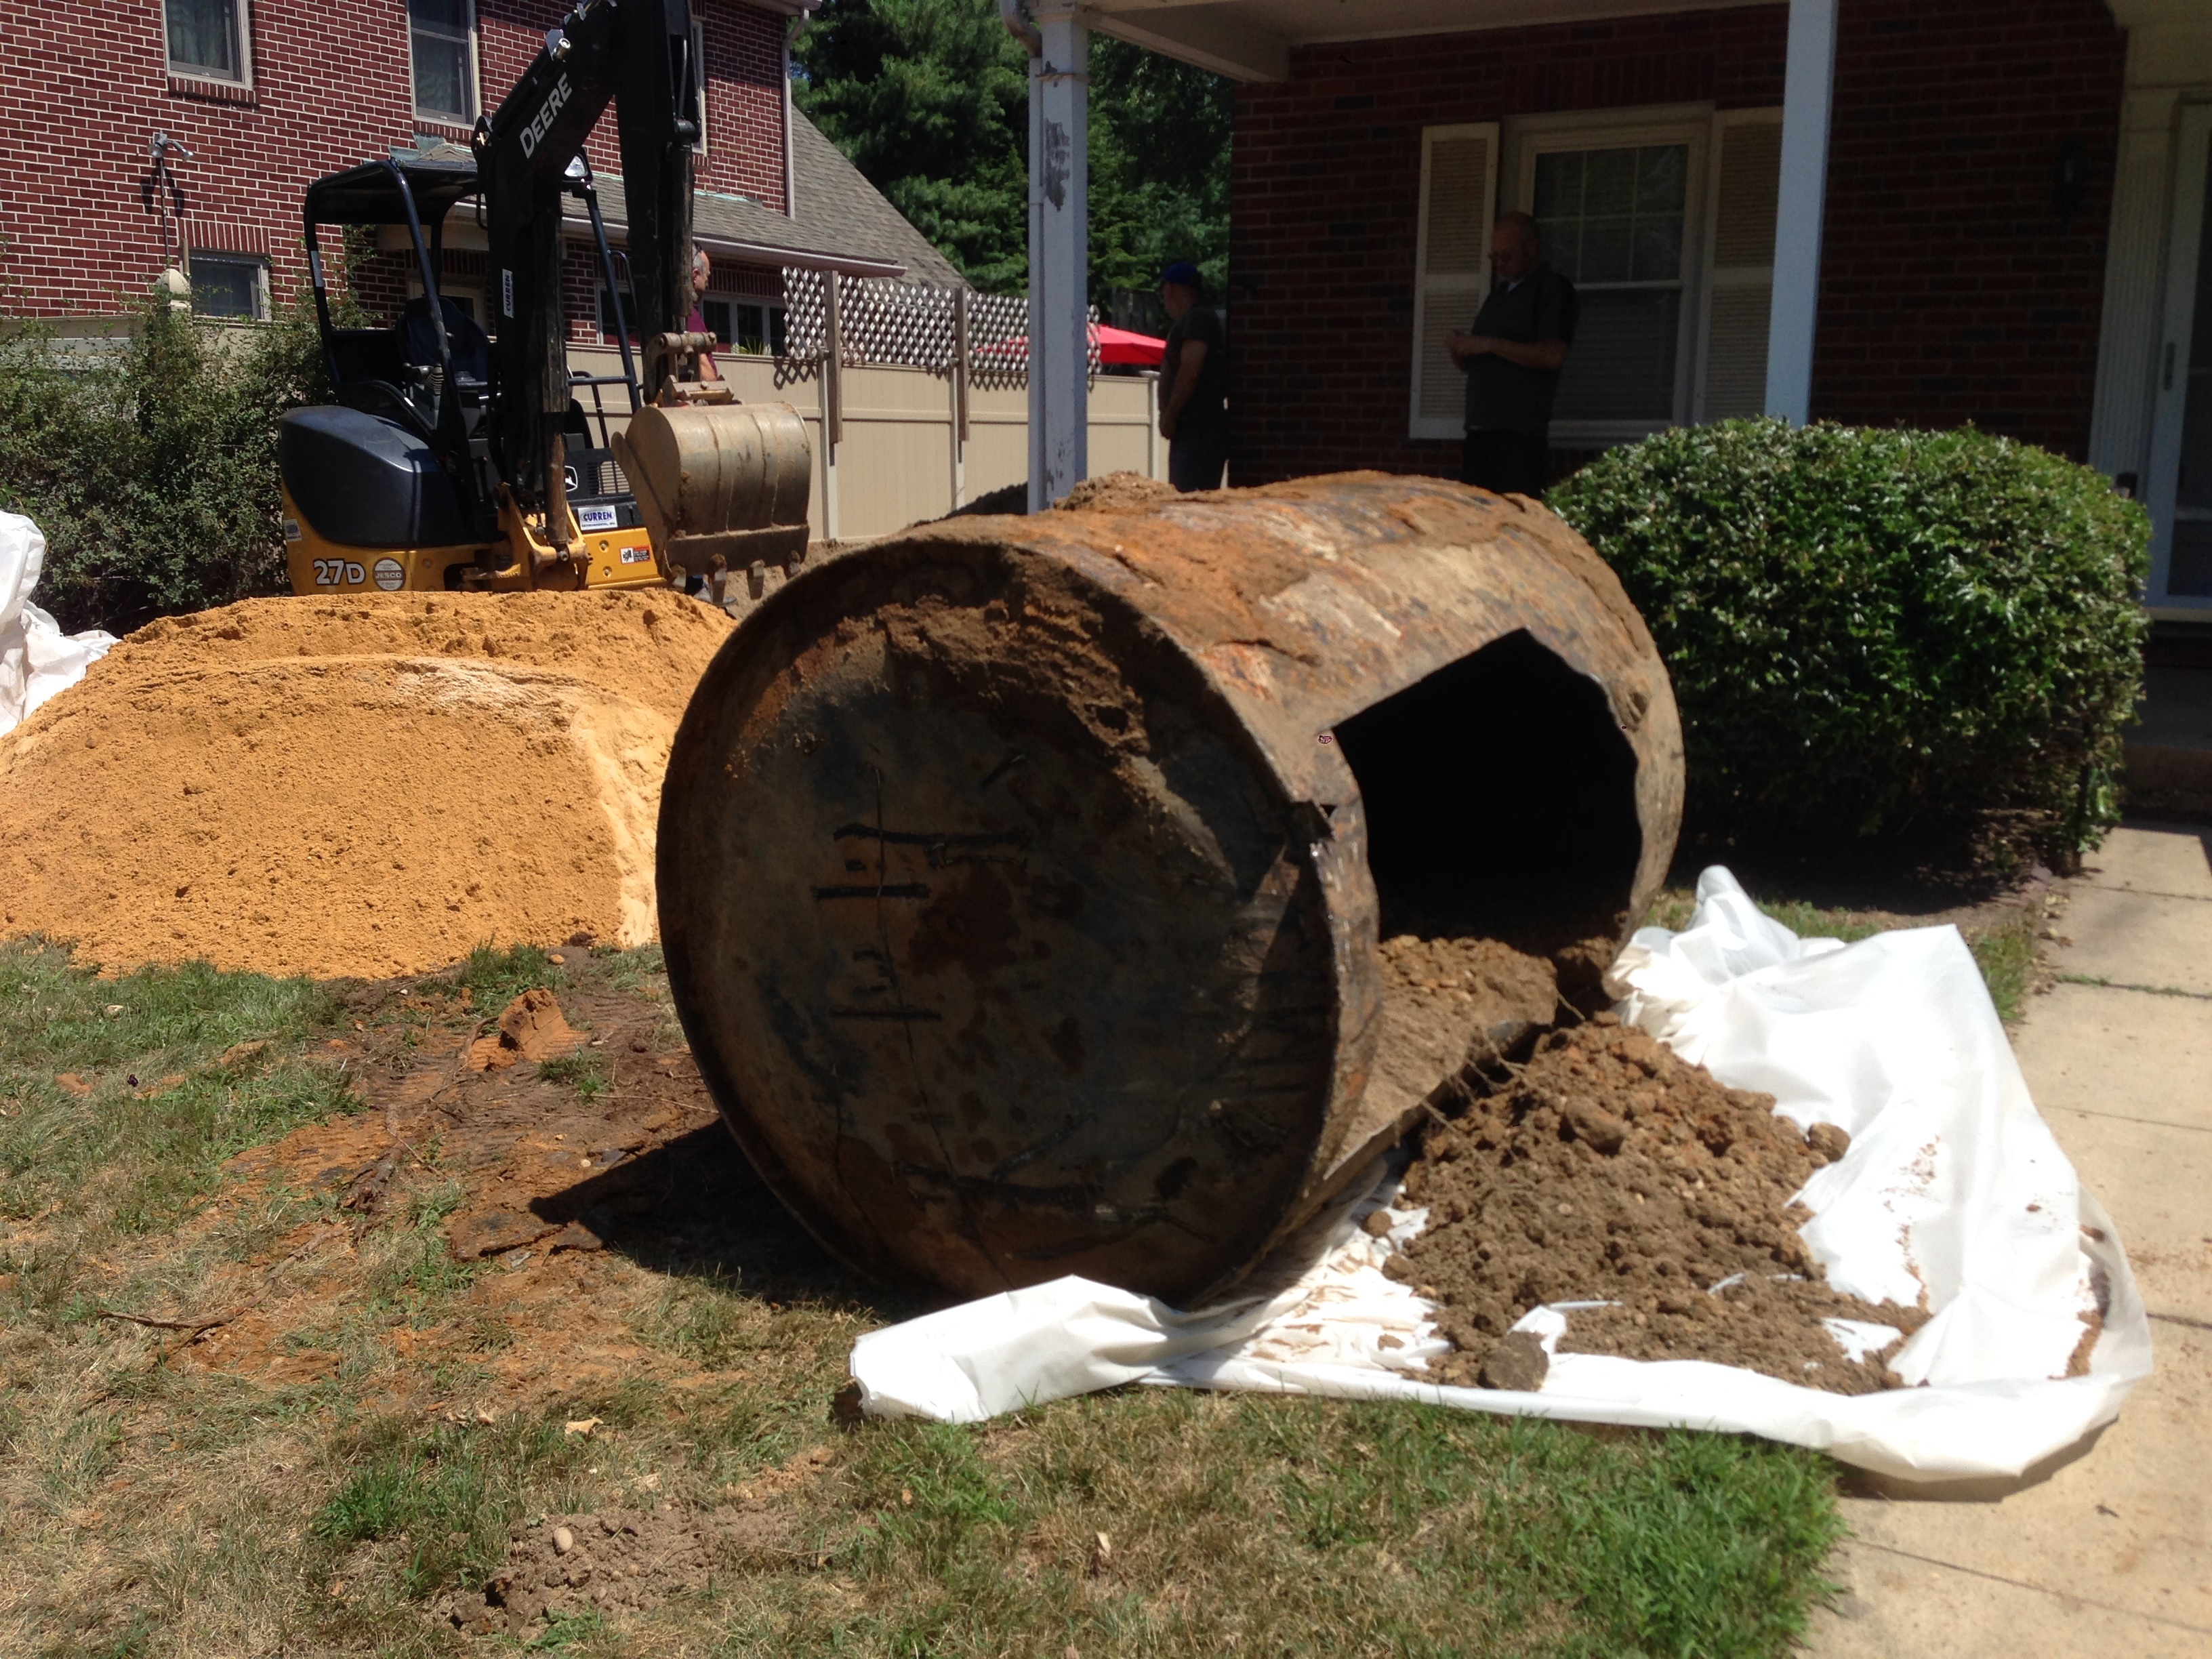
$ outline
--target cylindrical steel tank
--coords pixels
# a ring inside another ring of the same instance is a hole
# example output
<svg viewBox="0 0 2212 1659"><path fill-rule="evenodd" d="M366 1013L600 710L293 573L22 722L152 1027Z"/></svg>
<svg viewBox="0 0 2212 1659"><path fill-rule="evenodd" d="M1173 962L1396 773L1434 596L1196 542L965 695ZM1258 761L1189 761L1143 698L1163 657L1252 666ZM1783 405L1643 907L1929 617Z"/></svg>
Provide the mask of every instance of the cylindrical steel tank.
<svg viewBox="0 0 2212 1659"><path fill-rule="evenodd" d="M1228 1284L1353 1174L1419 1103L1370 1085L1379 1017L1378 921L1394 911L1467 931L1616 940L1655 892L1674 848L1682 789L1680 730L1668 680L1645 626L1603 562L1540 505L1434 480L1355 474L1077 512L943 520L867 545L801 574L749 616L704 676L673 745L658 841L660 921L672 988L693 1051L731 1127L763 1177L825 1245L862 1271L934 1292L973 1296L1075 1273L1184 1303Z"/></svg>

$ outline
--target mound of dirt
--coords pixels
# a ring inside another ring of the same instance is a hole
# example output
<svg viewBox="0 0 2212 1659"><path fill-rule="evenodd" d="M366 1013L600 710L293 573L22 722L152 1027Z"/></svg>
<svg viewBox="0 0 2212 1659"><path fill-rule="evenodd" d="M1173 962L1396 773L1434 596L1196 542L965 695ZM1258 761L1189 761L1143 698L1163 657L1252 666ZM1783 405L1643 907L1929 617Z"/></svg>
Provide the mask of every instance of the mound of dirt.
<svg viewBox="0 0 2212 1659"><path fill-rule="evenodd" d="M1844 1394L1899 1386L1881 1362L1927 1319L1923 1310L1870 1305L1830 1288L1797 1231L1808 1214L1790 1200L1814 1170L1844 1155L1849 1139L1832 1126L1816 1126L1809 1140L1773 1110L1772 1097L1727 1088L1644 1034L1603 1013L1587 1024L1545 1036L1528 1061L1455 1121L1433 1126L1405 1181L1403 1202L1427 1206L1427 1227L1386 1269L1438 1304L1440 1328L1458 1351L1435 1368L1443 1382L1494 1385L1524 1357L1502 1341L1517 1318L1546 1302L1604 1301L1616 1305L1573 1312L1559 1350L1647 1359L1704 1358ZM1821 1322L1832 1319L1892 1327L1902 1336L1854 1359Z"/></svg>
<svg viewBox="0 0 2212 1659"><path fill-rule="evenodd" d="M151 623L116 647L82 682L0 741L0 933L41 933L76 941L88 958L116 966L199 957L227 969L368 977L415 973L453 961L476 944L560 940L583 933L609 942L642 944L654 937L653 840L660 783L675 726L699 677L733 625L720 611L664 589L595 594L414 594L258 599Z"/></svg>
<svg viewBox="0 0 2212 1659"><path fill-rule="evenodd" d="M511 1528L507 1555L480 1589L457 1591L442 1601L438 1610L448 1622L469 1633L526 1635L538 1623L615 1610L647 1608L679 1592L703 1588L718 1565L744 1566L748 1558L789 1554L789 1521L779 1512L723 1508L701 1513L664 1504L652 1510L609 1510L556 1517Z"/></svg>
<svg viewBox="0 0 2212 1659"><path fill-rule="evenodd" d="M1086 478L1078 482L1055 506L1057 512L1113 512L1142 508L1173 497L1178 493L1171 483L1126 470Z"/></svg>

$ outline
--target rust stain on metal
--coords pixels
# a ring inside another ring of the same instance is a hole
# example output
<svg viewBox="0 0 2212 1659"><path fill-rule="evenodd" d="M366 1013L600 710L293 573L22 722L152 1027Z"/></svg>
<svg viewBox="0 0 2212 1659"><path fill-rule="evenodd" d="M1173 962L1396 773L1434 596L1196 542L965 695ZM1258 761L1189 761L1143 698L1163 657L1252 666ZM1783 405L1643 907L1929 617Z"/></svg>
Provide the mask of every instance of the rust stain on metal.
<svg viewBox="0 0 2212 1659"><path fill-rule="evenodd" d="M762 1174L828 1245L866 1271L951 1295L973 1294L1074 1273L1183 1300L1229 1282L1354 1170L1399 1108L1370 1091L1379 1003L1377 916L1393 904L1485 903L1519 880L1518 902L1601 911L1616 930L1650 900L1671 855L1682 795L1679 719L1650 636L1603 562L1543 510L1431 480L1352 475L1113 508L943 522L866 547L799 576L749 616L701 685L671 757L659 841L662 932L680 1011L709 1085ZM1483 847L1544 849L1553 840L1583 849L1552 872L1481 867ZM1531 776L1491 775L1486 757L1509 752Z"/></svg>

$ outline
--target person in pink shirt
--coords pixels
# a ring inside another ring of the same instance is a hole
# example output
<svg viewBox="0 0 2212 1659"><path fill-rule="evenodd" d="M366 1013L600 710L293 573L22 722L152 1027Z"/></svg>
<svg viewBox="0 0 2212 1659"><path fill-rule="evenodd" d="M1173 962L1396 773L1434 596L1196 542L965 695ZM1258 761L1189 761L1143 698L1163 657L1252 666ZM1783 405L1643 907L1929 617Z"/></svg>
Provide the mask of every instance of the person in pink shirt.
<svg viewBox="0 0 2212 1659"><path fill-rule="evenodd" d="M710 259L704 249L696 249L692 261L691 283L695 304L686 325L689 331L696 333L710 334L703 313L703 299L708 291L711 272ZM708 350L699 353L699 376L702 382L718 382L722 379L712 352Z"/></svg>

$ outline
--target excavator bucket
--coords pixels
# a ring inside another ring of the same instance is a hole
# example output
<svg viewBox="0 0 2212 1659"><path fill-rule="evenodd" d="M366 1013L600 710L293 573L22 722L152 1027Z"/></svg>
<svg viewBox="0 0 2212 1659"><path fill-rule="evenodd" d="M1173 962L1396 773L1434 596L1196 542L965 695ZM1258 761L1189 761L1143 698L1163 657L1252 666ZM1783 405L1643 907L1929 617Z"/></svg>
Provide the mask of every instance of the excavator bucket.
<svg viewBox="0 0 2212 1659"><path fill-rule="evenodd" d="M700 572L720 553L734 570L760 562L788 567L804 561L809 534L807 517L811 464L811 448L804 423L790 405L781 404L681 404L644 406L612 442L617 458L635 494L649 534L664 562Z"/></svg>

